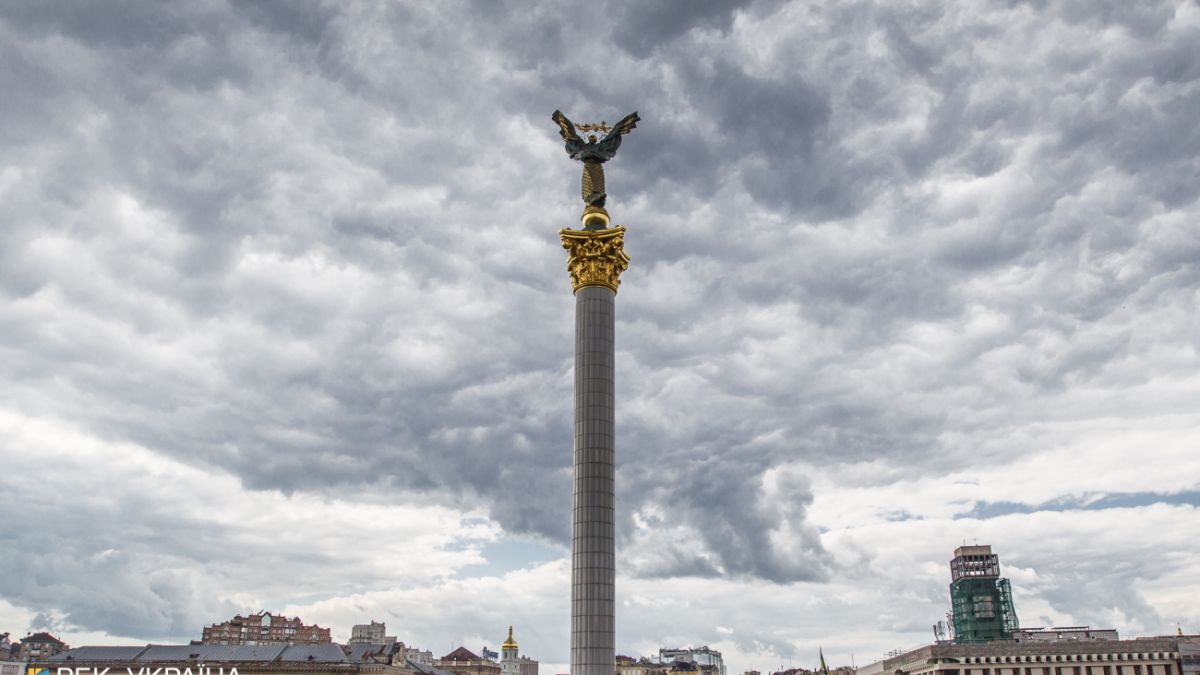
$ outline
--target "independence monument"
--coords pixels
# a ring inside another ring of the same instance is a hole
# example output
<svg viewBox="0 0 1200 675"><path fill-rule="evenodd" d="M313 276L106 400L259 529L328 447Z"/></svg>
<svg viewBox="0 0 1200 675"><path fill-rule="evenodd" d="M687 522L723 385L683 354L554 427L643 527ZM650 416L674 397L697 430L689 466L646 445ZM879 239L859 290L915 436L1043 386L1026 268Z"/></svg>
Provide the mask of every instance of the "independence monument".
<svg viewBox="0 0 1200 675"><path fill-rule="evenodd" d="M623 248L624 226L609 227L604 180L603 163L615 156L623 135L634 129L639 118L635 111L612 127L602 123L575 125L557 110L551 118L558 124L570 158L583 162L582 197L585 205L579 230L560 229L563 247L568 251L568 268L576 303L574 406L574 469L572 518L571 675L612 675L615 667L614 635L615 631L614 450L614 307L620 274L628 267L629 259ZM591 134L585 142L575 129L585 132L598 131L607 134L600 140Z"/></svg>

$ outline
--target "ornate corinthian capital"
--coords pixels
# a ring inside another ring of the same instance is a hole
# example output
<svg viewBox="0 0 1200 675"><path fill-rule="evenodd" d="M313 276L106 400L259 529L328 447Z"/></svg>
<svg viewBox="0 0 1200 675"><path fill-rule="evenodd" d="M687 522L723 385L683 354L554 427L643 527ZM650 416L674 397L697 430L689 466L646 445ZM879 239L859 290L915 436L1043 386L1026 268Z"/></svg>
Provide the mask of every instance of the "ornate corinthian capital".
<svg viewBox="0 0 1200 675"><path fill-rule="evenodd" d="M562 245L569 253L567 266L574 291L587 286L602 286L610 289L615 293L620 282L619 275L628 268L630 259L623 249L624 226L617 227L589 230L578 230L564 229L560 230Z"/></svg>

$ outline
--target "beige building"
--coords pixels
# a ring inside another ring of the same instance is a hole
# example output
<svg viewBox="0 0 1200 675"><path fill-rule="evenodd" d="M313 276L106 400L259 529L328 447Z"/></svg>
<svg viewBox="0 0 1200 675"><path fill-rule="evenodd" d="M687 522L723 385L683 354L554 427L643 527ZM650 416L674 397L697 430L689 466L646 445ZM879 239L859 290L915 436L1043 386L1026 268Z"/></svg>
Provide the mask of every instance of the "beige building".
<svg viewBox="0 0 1200 675"><path fill-rule="evenodd" d="M968 645L930 645L859 668L856 675L1181 675L1179 640L1153 638L1130 640L1089 640L1053 642L996 642Z"/></svg>
<svg viewBox="0 0 1200 675"><path fill-rule="evenodd" d="M415 664L432 667L434 660L433 653L429 650L423 650L413 647L404 646L404 659Z"/></svg>
<svg viewBox="0 0 1200 675"><path fill-rule="evenodd" d="M381 622L376 622L372 620L369 624L352 625L351 637L347 644L389 644L397 642L396 637L386 635L386 625Z"/></svg>

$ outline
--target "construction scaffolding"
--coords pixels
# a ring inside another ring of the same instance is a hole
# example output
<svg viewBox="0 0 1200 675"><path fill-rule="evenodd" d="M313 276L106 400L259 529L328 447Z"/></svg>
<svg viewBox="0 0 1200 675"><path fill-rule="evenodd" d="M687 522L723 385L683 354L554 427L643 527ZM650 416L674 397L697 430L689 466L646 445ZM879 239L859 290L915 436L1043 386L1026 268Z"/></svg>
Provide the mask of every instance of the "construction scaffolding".
<svg viewBox="0 0 1200 675"><path fill-rule="evenodd" d="M952 582L950 586L952 606L952 619L955 642L961 644L975 644L1001 640L1011 640L1020 626L1012 600L1011 588L1007 579L999 577L998 556L992 553L990 546L963 546L955 550L955 557L951 562Z"/></svg>

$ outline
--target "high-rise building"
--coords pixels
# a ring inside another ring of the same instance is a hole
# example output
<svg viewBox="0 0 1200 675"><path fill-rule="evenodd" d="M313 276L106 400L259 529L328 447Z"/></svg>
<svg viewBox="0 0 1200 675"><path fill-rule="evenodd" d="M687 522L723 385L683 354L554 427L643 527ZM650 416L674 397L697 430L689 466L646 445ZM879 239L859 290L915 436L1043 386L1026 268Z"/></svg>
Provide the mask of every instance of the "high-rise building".
<svg viewBox="0 0 1200 675"><path fill-rule="evenodd" d="M320 644L331 643L330 629L312 625L306 625L297 617L290 618L264 611L246 616L238 615L228 621L203 627L201 643L211 645L311 644Z"/></svg>
<svg viewBox="0 0 1200 675"><path fill-rule="evenodd" d="M1013 605L1010 585L1007 579L1000 577L998 556L992 553L990 545L959 546L954 552L954 559L950 562L952 581L950 586L952 607L952 618L955 642L959 644L975 644L1001 640L1012 640L1020 625Z"/></svg>

